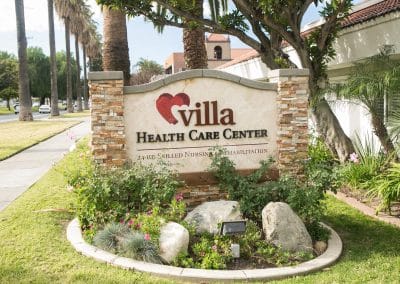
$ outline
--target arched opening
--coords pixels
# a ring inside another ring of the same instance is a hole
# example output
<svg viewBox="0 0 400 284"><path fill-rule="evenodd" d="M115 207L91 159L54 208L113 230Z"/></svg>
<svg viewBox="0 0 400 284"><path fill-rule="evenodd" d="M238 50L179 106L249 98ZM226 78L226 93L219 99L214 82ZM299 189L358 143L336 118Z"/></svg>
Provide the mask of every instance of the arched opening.
<svg viewBox="0 0 400 284"><path fill-rule="evenodd" d="M220 60L221 58L222 60L222 48L220 46L216 46L214 49L214 59Z"/></svg>

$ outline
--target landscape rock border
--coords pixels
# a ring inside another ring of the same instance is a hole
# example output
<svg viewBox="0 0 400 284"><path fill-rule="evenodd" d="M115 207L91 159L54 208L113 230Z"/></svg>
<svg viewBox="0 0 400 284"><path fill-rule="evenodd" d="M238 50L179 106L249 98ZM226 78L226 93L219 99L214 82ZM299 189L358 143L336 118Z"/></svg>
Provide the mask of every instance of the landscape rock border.
<svg viewBox="0 0 400 284"><path fill-rule="evenodd" d="M113 254L100 249L86 243L83 238L79 222L77 217L69 223L67 230L67 238L75 249L77 251L84 255L95 259L98 261L103 262L126 269L149 273L156 276L172 278L187 281L205 282L214 281L236 281L241 280L245 281L268 280L280 279L298 275L303 275L320 270L335 263L340 256L343 248L342 241L336 232L331 228L324 224L325 227L331 231L331 236L328 242L328 248L323 254L314 259L295 266L274 268L246 270L213 270L185 268L149 263L119 256Z"/></svg>

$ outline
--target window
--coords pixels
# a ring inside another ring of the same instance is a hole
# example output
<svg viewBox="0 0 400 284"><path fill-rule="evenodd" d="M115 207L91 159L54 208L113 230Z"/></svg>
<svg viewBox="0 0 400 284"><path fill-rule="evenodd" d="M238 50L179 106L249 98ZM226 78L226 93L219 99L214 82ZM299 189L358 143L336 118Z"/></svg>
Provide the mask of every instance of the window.
<svg viewBox="0 0 400 284"><path fill-rule="evenodd" d="M220 46L216 46L214 49L214 59L222 59L222 48Z"/></svg>

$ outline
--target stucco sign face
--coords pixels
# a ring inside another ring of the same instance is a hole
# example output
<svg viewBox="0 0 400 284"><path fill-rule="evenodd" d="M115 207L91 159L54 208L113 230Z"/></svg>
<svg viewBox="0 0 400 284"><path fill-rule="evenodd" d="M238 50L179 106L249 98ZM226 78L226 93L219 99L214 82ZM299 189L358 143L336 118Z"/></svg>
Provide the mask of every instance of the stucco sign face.
<svg viewBox="0 0 400 284"><path fill-rule="evenodd" d="M128 157L134 161L140 161L144 163L154 163L161 159L170 163L179 173L196 173L206 171L210 164L210 150L215 146L220 146L225 148L229 157L234 161L238 169L246 170L258 168L260 161L276 156L277 114L276 93L271 90L251 87L231 81L215 78L202 78L197 78L175 81L149 91L126 95L124 104L125 121Z"/></svg>

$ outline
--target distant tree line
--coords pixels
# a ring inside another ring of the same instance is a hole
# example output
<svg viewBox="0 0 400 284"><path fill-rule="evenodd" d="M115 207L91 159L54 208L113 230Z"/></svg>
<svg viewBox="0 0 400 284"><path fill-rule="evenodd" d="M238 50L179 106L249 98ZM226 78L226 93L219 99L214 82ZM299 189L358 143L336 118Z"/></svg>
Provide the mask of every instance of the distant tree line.
<svg viewBox="0 0 400 284"><path fill-rule="evenodd" d="M50 98L51 91L50 78L50 63L49 56L46 55L40 47L29 47L27 50L28 62L29 84L31 96L40 100L40 104L44 104L46 98ZM10 110L10 100L18 97L18 60L15 55L4 51L0 51L0 98L7 101L7 106ZM67 78L66 71L66 54L64 50L56 53L57 71L58 91L58 98L62 100L66 100L67 93L66 88L66 82ZM73 94L76 94L76 82L73 82L72 86ZM71 68L72 77L75 77L77 72L75 68ZM76 64L74 57L70 60L72 65Z"/></svg>

